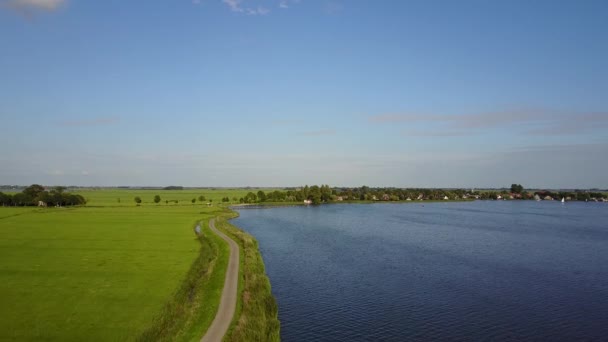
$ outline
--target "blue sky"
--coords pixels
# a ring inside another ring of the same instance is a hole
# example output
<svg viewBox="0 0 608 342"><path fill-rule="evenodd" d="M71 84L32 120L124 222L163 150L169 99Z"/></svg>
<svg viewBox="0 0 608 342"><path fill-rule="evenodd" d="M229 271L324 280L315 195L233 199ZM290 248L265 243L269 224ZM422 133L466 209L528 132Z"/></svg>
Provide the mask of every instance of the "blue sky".
<svg viewBox="0 0 608 342"><path fill-rule="evenodd" d="M18 184L244 186L287 186L318 183L346 186L498 187L518 183L531 187L608 187L608 1L457 1L193 0L154 1L0 0L0 184Z"/></svg>

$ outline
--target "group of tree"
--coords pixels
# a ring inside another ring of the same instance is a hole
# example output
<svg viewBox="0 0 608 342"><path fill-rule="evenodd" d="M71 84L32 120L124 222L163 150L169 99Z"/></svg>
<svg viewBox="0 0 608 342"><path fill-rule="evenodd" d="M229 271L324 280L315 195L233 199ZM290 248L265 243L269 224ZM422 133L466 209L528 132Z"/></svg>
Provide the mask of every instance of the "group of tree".
<svg viewBox="0 0 608 342"><path fill-rule="evenodd" d="M7 194L0 192L0 206L36 206L40 205L47 206L67 206L82 205L86 204L85 198L80 195L67 192L65 187L55 187L49 190L48 190L43 186L37 184L33 184L22 191L23 192L12 194Z"/></svg>
<svg viewBox="0 0 608 342"><path fill-rule="evenodd" d="M197 198L192 198L191 201L192 204L195 204L197 200L200 202L206 202L207 200L205 196L201 195ZM159 195L155 195L153 199L153 203L159 204L161 201L161 196ZM143 202L140 196L135 196L134 200L137 205L141 205L142 201ZM177 200L165 200L165 204L174 203L176 204L180 202ZM224 202L230 202L230 198L226 197L221 199ZM207 201L211 202L214 200L210 199ZM118 200L119 204L120 202L120 197ZM233 199L236 201L236 198Z"/></svg>
<svg viewBox="0 0 608 342"><path fill-rule="evenodd" d="M605 194L598 192L577 191L573 192L566 192L562 191L556 192L545 191L527 192L521 184L512 184L511 188L498 191L478 191L463 189L440 189L418 188L371 188L366 186L351 188L332 188L327 185L316 185L265 192L260 190L256 193L250 192L239 199L239 203L286 202L296 202L309 201L313 204L318 204L339 201L397 201L420 200L454 200L477 199L487 200L506 199L533 199L537 193L542 197L549 196L556 198L566 197L575 200L587 200L608 198Z"/></svg>

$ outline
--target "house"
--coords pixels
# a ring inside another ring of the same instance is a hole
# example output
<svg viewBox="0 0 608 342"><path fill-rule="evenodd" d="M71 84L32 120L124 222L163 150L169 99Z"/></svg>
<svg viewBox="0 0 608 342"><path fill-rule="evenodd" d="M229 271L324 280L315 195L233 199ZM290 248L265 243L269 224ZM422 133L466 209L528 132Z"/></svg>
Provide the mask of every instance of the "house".
<svg viewBox="0 0 608 342"><path fill-rule="evenodd" d="M423 198L423 194L419 194L419 197L418 195L417 200L422 200Z"/></svg>
<svg viewBox="0 0 608 342"><path fill-rule="evenodd" d="M387 194L383 194L382 199L384 201L389 201L390 199L389 195Z"/></svg>
<svg viewBox="0 0 608 342"><path fill-rule="evenodd" d="M544 197L544 200L549 200L550 201L554 200L552 197L547 195L548 196Z"/></svg>
<svg viewBox="0 0 608 342"><path fill-rule="evenodd" d="M47 204L43 201L38 201L38 207L47 207Z"/></svg>
<svg viewBox="0 0 608 342"><path fill-rule="evenodd" d="M534 198L536 201L540 201L541 199L539 195L537 193L536 195L535 193Z"/></svg>
<svg viewBox="0 0 608 342"><path fill-rule="evenodd" d="M312 204L312 200L309 200L307 199L302 202L306 205L308 205Z"/></svg>
<svg viewBox="0 0 608 342"><path fill-rule="evenodd" d="M342 196L339 196L335 199L338 201L343 201L344 200Z"/></svg>
<svg viewBox="0 0 608 342"><path fill-rule="evenodd" d="M411 198L409 197L405 200L407 201L411 201Z"/></svg>
<svg viewBox="0 0 608 342"><path fill-rule="evenodd" d="M444 199L445 200L449 200L449 197L448 196L444 196L443 200Z"/></svg>
<svg viewBox="0 0 608 342"><path fill-rule="evenodd" d="M377 201L378 200L376 196L374 194L372 197L372 200Z"/></svg>
<svg viewBox="0 0 608 342"><path fill-rule="evenodd" d="M497 200L501 200L504 198L500 195L498 195L497 198Z"/></svg>

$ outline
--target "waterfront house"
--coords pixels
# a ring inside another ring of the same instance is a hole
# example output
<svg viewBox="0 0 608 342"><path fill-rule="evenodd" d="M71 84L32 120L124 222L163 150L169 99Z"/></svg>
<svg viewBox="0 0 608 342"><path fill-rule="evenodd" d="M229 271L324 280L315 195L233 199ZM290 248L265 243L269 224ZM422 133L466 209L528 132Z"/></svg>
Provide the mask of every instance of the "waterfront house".
<svg viewBox="0 0 608 342"><path fill-rule="evenodd" d="M308 205L312 204L312 200L307 199L302 202L307 205Z"/></svg>
<svg viewBox="0 0 608 342"><path fill-rule="evenodd" d="M554 200L552 197L547 195L547 196L544 197L544 201L545 200L551 201Z"/></svg>
<svg viewBox="0 0 608 342"><path fill-rule="evenodd" d="M444 196L443 200L444 199L445 200L449 200L449 197L448 196Z"/></svg>
<svg viewBox="0 0 608 342"><path fill-rule="evenodd" d="M382 199L384 201L389 201L390 199L389 195L387 194L383 194Z"/></svg>

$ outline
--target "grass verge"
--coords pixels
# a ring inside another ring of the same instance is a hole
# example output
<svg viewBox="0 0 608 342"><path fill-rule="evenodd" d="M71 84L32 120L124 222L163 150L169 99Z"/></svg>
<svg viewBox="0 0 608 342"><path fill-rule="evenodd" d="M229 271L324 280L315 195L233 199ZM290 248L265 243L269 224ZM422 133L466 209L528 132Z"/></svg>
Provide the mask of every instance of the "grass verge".
<svg viewBox="0 0 608 342"><path fill-rule="evenodd" d="M278 309L276 301L271 292L270 282L265 273L265 267L259 250L257 241L252 236L229 223L229 219L237 217L238 213L227 209L216 221L216 227L221 230L239 244L241 252L241 263L239 269L240 276L239 287L239 299L231 327L225 336L224 341L280 341L280 323L278 319Z"/></svg>
<svg viewBox="0 0 608 342"><path fill-rule="evenodd" d="M163 308L161 312L147 329L138 337L137 341L198 341L211 324L217 312L223 287L229 254L229 246L208 228L208 220L201 222L202 234L198 238L201 246L199 255L192 265L181 286Z"/></svg>

